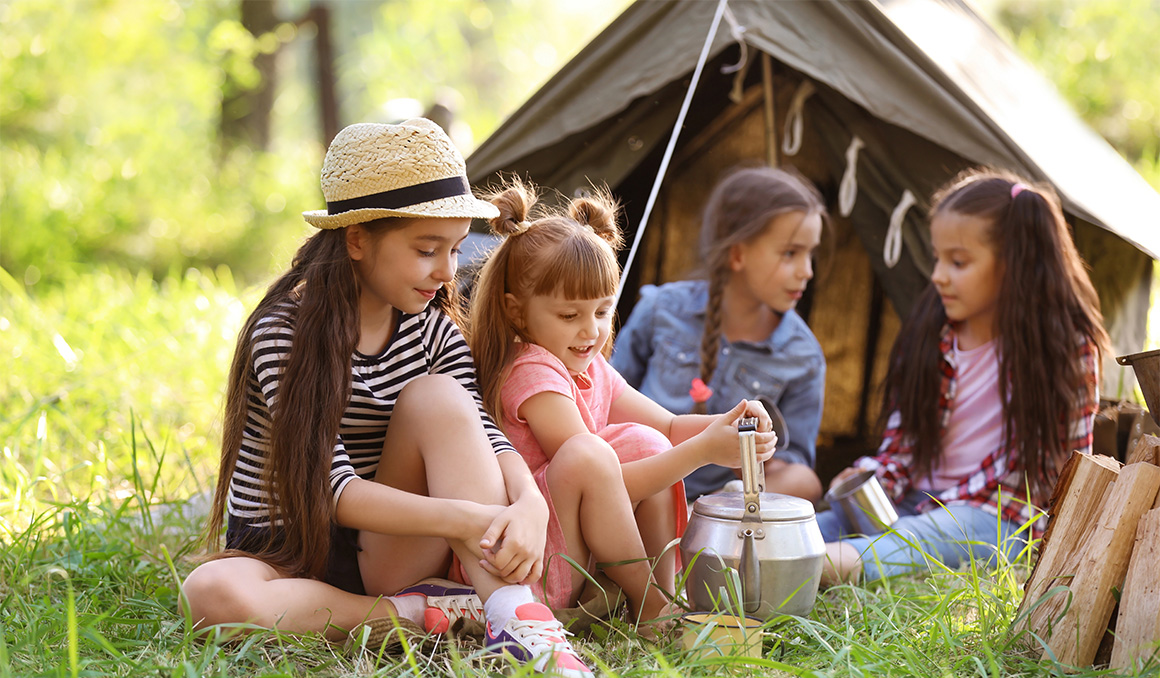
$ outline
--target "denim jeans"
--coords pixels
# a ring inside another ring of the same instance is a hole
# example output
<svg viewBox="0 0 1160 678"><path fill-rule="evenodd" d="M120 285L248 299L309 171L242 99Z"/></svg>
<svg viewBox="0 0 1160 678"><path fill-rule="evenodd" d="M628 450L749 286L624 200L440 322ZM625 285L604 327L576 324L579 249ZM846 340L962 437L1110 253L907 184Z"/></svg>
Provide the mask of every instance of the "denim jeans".
<svg viewBox="0 0 1160 678"><path fill-rule="evenodd" d="M851 545L861 554L864 580L873 580L923 569L934 572L942 569L937 563L955 569L972 559L993 567L1000 553L1008 560L1016 560L1027 546L1026 532L1014 536L1019 526L983 509L965 504L939 505L918 514L914 508L928 497L924 492L912 491L895 504L900 519L884 534L872 536L843 535L838 517L828 510L817 513L817 520L824 540L828 543L838 541Z"/></svg>

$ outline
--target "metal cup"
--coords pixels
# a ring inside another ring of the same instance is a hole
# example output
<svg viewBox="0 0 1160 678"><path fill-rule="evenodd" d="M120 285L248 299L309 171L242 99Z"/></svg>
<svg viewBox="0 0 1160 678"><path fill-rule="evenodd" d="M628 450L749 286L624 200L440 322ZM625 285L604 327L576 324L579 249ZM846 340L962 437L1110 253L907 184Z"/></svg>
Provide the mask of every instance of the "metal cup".
<svg viewBox="0 0 1160 678"><path fill-rule="evenodd" d="M825 498L839 520L844 534L853 534L874 535L882 533L898 520L898 515L892 502L878 481L873 471L863 471L846 479L826 493Z"/></svg>

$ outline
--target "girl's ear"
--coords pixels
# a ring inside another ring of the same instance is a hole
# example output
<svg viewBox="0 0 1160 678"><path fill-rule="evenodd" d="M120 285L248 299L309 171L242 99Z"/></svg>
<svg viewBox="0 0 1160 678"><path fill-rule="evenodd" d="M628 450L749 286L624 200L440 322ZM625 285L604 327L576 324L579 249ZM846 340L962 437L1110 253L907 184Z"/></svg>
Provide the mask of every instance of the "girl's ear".
<svg viewBox="0 0 1160 678"><path fill-rule="evenodd" d="M744 267L744 247L743 243L737 243L730 247L728 262L731 271L735 273L742 271Z"/></svg>
<svg viewBox="0 0 1160 678"><path fill-rule="evenodd" d="M504 309L508 320L515 328L523 329L523 321L522 306L517 298L511 293L504 293Z"/></svg>
<svg viewBox="0 0 1160 678"><path fill-rule="evenodd" d="M368 232L359 224L355 224L346 228L345 239L348 254L352 260L357 261L361 260L367 255L369 243Z"/></svg>

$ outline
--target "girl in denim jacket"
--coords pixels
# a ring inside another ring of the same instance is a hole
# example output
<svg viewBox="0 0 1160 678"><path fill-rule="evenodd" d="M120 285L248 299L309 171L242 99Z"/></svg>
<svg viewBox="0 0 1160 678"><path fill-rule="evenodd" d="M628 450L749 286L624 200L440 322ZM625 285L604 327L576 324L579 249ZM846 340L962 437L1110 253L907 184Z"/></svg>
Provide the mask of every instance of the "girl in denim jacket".
<svg viewBox="0 0 1160 678"><path fill-rule="evenodd" d="M766 490L816 500L821 497L821 484L813 468L824 395L825 361L820 345L794 308L813 275L812 258L820 239L826 212L818 191L797 175L778 169L755 167L733 172L716 186L707 203L701 233L701 251L707 278L647 287L621 331L611 363L631 385L672 412L718 413L729 409L739 398L757 399L779 410L786 424L779 451L765 464ZM737 476L733 469L706 465L685 478L688 499L716 491Z"/></svg>

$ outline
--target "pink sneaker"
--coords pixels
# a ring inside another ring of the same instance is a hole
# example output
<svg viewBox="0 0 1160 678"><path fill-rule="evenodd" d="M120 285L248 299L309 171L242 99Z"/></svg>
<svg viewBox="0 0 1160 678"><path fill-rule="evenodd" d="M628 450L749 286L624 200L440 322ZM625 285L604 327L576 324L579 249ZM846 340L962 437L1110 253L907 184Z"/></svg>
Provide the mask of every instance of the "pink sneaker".
<svg viewBox="0 0 1160 678"><path fill-rule="evenodd" d="M399 592L396 596L405 596L420 595L425 596L427 605L424 616L424 626L427 633L439 634L446 633L454 622L462 617L482 623L487 622L481 601L472 587L447 580L436 578L428 578Z"/></svg>
<svg viewBox="0 0 1160 678"><path fill-rule="evenodd" d="M516 614L496 633L489 623L486 628L485 645L489 651L509 654L521 663L530 663L537 672L552 678L593 678L594 674L580 659L566 637L570 635L547 607L541 603L531 602L516 607Z"/></svg>

